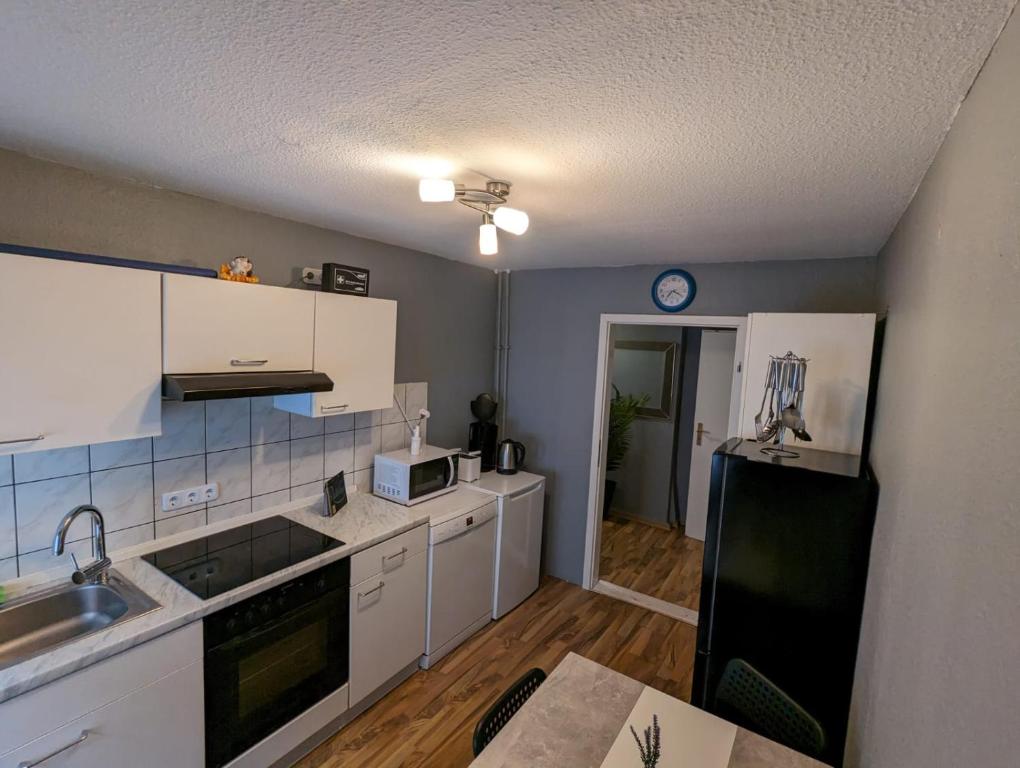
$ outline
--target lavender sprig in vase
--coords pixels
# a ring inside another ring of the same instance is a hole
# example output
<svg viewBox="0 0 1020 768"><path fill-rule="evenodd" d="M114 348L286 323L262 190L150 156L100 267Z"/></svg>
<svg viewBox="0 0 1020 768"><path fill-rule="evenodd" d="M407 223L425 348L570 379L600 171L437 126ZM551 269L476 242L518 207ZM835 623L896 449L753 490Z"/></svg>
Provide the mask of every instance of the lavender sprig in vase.
<svg viewBox="0 0 1020 768"><path fill-rule="evenodd" d="M651 726L645 729L643 733L644 739L642 740L632 725L630 729L638 746L643 766L643 768L656 768L660 757L660 729L658 723L657 715L653 714L653 721Z"/></svg>

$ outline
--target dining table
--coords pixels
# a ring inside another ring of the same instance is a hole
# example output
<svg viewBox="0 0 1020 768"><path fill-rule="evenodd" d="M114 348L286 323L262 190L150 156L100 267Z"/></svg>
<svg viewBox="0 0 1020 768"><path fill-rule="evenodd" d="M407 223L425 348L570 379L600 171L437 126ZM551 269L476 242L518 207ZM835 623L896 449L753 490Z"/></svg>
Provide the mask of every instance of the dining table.
<svg viewBox="0 0 1020 768"><path fill-rule="evenodd" d="M625 675L571 652L563 659L471 764L471 768L644 768L638 745L656 716L660 738L659 768L825 768L823 763L659 691Z"/></svg>

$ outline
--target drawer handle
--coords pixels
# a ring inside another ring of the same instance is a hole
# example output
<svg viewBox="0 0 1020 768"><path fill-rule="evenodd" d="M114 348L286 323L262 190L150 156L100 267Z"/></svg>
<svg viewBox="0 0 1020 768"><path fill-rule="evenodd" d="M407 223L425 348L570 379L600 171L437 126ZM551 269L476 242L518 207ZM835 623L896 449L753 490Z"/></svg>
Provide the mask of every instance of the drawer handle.
<svg viewBox="0 0 1020 768"><path fill-rule="evenodd" d="M229 363L233 366L261 366L269 363L268 359L231 359Z"/></svg>
<svg viewBox="0 0 1020 768"><path fill-rule="evenodd" d="M18 764L17 768L33 768L42 764L62 753L84 742L89 737L90 733L88 730L83 730L78 738L74 741L50 753L35 761L23 761Z"/></svg>
<svg viewBox="0 0 1020 768"><path fill-rule="evenodd" d="M378 585L372 589L367 591L363 593L359 592L358 594L358 598L361 599L381 590L384 585L384 581L380 581Z"/></svg>
<svg viewBox="0 0 1020 768"><path fill-rule="evenodd" d="M408 550L407 547L403 547L400 551L387 556L382 557L384 563L395 558L400 557L406 554Z"/></svg>
<svg viewBox="0 0 1020 768"><path fill-rule="evenodd" d="M12 439L0 441L0 445L13 444L27 442L37 442L45 439L45 434L40 434L33 437L29 437L17 439Z"/></svg>
<svg viewBox="0 0 1020 768"><path fill-rule="evenodd" d="M347 404L340 404L338 405L324 406L320 406L320 411L324 413L337 410L345 410L350 406Z"/></svg>

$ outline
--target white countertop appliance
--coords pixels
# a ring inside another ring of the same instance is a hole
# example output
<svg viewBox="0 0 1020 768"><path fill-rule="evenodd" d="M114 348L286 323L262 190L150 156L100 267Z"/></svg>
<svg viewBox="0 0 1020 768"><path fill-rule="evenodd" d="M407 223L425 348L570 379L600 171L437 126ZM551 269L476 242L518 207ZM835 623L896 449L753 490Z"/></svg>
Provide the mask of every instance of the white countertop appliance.
<svg viewBox="0 0 1020 768"><path fill-rule="evenodd" d="M520 471L511 475L500 474L496 472L484 472L478 481L471 484L468 488L495 496L498 503L495 575L492 605L492 618L499 619L536 591L539 585L543 529L545 477Z"/></svg>
<svg viewBox="0 0 1020 768"><path fill-rule="evenodd" d="M458 478L458 461L459 449L448 449L427 445L422 447L420 455L412 455L407 448L375 455L373 491L374 495L408 506L454 491Z"/></svg>
<svg viewBox="0 0 1020 768"><path fill-rule="evenodd" d="M496 531L497 504L494 499L462 487L453 494L431 502L427 506L430 516L428 546L428 593L425 654L421 657L420 666L427 669L491 621L491 604L494 585L494 558Z"/></svg>

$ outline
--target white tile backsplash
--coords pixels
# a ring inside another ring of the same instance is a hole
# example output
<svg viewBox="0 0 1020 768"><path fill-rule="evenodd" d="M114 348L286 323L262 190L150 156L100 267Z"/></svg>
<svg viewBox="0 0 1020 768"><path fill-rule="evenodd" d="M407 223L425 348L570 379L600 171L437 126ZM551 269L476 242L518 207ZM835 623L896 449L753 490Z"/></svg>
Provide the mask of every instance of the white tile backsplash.
<svg viewBox="0 0 1020 768"><path fill-rule="evenodd" d="M325 477L331 477L341 471L349 476L354 470L354 450L355 432L351 431L334 434L326 434L325 439Z"/></svg>
<svg viewBox="0 0 1020 768"><path fill-rule="evenodd" d="M251 444L250 412L250 398L233 399L211 400L206 403L206 440L205 451L210 452L246 447Z"/></svg>
<svg viewBox="0 0 1020 768"><path fill-rule="evenodd" d="M14 455L14 480L18 483L29 482L84 473L89 472L88 446L76 446L72 447L18 454Z"/></svg>
<svg viewBox="0 0 1020 768"><path fill-rule="evenodd" d="M381 432L381 439L380 452L385 453L401 449L407 447L409 443L410 435L406 424L402 422L391 424L385 424L380 428Z"/></svg>
<svg viewBox="0 0 1020 768"><path fill-rule="evenodd" d="M248 498L243 499L222 505L210 506L207 511L208 524L210 524L246 514L252 512L252 500Z"/></svg>
<svg viewBox="0 0 1020 768"><path fill-rule="evenodd" d="M157 538L183 532L207 524L206 510L203 508L195 511L158 520L155 523L155 537Z"/></svg>
<svg viewBox="0 0 1020 768"><path fill-rule="evenodd" d="M390 407L379 412L380 416L379 423L383 425L399 423L403 424L403 418L400 409L405 407L406 384L396 384L394 388L394 399L399 402L400 408L393 404Z"/></svg>
<svg viewBox="0 0 1020 768"><path fill-rule="evenodd" d="M291 487L298 486L323 479L324 465L324 436L315 436L291 441Z"/></svg>
<svg viewBox="0 0 1020 768"><path fill-rule="evenodd" d="M12 486L0 487L0 560L16 556L16 522L14 500L14 490Z"/></svg>
<svg viewBox="0 0 1020 768"><path fill-rule="evenodd" d="M325 431L327 434L351 431L355 429L355 414L341 414L328 416L324 419L325 423Z"/></svg>
<svg viewBox="0 0 1020 768"><path fill-rule="evenodd" d="M248 498L252 496L251 448L245 447L220 452L210 453L206 455L206 483L219 483L219 495L214 504L224 504Z"/></svg>
<svg viewBox="0 0 1020 768"><path fill-rule="evenodd" d="M162 435L153 438L153 459L157 461L205 453L205 402L186 402L164 401L162 405Z"/></svg>
<svg viewBox="0 0 1020 768"><path fill-rule="evenodd" d="M18 563L17 558L12 557L6 559L0 560L0 583L18 578Z"/></svg>
<svg viewBox="0 0 1020 768"><path fill-rule="evenodd" d="M153 465L148 463L139 465L92 472L91 477L92 503L102 512L107 533L141 525L153 521Z"/></svg>
<svg viewBox="0 0 1020 768"><path fill-rule="evenodd" d="M325 418L312 418L292 413L290 416L291 439L294 440L324 434Z"/></svg>
<svg viewBox="0 0 1020 768"><path fill-rule="evenodd" d="M257 496L289 488L291 484L290 477L290 441L275 443L253 446L251 466L252 476L252 495Z"/></svg>
<svg viewBox="0 0 1020 768"><path fill-rule="evenodd" d="M273 405L274 397L256 397L251 399L251 439L252 445L281 442L290 440L290 416L288 412L276 409Z"/></svg>
<svg viewBox="0 0 1020 768"><path fill-rule="evenodd" d="M381 440L381 427L372 427L365 429L356 429L355 437L354 470L373 468L375 455L380 452Z"/></svg>
<svg viewBox="0 0 1020 768"><path fill-rule="evenodd" d="M57 524L66 513L78 505L91 503L91 497L88 473L72 476L19 484L15 486L15 500L17 520L17 541L19 554L50 547ZM87 517L81 517L72 524L67 540L83 538L89 535L90 529Z"/></svg>
<svg viewBox="0 0 1020 768"><path fill-rule="evenodd" d="M272 398L245 399L186 403L171 401L162 402L162 436L0 457L0 581L56 567L72 569L69 556L54 558L49 550L58 520L75 505L92 502L102 510L106 521L108 550L113 551L215 521L278 505L293 499L322 495L323 478L344 470L348 486L370 493L374 453L408 445L407 430L394 407L366 414L343 414L313 419L273 409ZM161 494L207 483L220 482L220 496L212 505L201 504L164 513L161 508ZM393 391L399 400L408 399L409 416L416 422L418 409L427 406L427 384L398 384ZM85 562L91 558L89 521L82 517L70 531L67 548Z"/></svg>
<svg viewBox="0 0 1020 768"><path fill-rule="evenodd" d="M414 425L420 417L419 415L421 408L427 408L428 396L428 386L426 382L420 382L406 384L405 404L405 408L408 418Z"/></svg>
<svg viewBox="0 0 1020 768"><path fill-rule="evenodd" d="M155 462L153 472L154 487L153 504L156 519L173 515L177 515L200 507L204 509L204 504L183 506L168 512L162 510L162 494L182 490L206 484L206 458L204 454L194 456Z"/></svg>
<svg viewBox="0 0 1020 768"><path fill-rule="evenodd" d="M89 447L90 455L90 468L93 472L97 471L146 463L151 463L153 459L152 446L152 438L140 438L131 440L117 441L99 444L94 444Z"/></svg>

